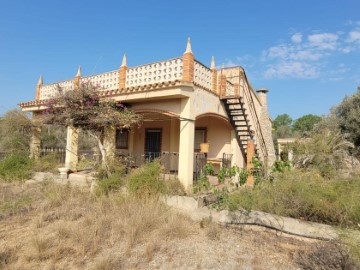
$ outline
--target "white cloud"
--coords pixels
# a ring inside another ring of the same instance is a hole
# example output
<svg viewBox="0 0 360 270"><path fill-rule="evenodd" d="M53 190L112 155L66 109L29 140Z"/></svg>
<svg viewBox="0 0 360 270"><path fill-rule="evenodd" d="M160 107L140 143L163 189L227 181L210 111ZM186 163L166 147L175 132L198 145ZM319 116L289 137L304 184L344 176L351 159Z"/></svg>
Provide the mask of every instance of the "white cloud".
<svg viewBox="0 0 360 270"><path fill-rule="evenodd" d="M300 33L298 33L294 34L291 38L292 42L297 43L301 43L302 41L302 37L304 36Z"/></svg>
<svg viewBox="0 0 360 270"><path fill-rule="evenodd" d="M351 52L355 49L354 48L347 46L342 48L341 47L340 51L346 54Z"/></svg>
<svg viewBox="0 0 360 270"><path fill-rule="evenodd" d="M321 53L308 50L299 50L292 53L290 55L290 59L297 60L303 60L316 61L323 57L323 54Z"/></svg>
<svg viewBox="0 0 360 270"><path fill-rule="evenodd" d="M346 67L334 65L332 61L339 58L342 55L360 51L360 21L348 21L348 30L332 32L313 32L309 34L302 32L296 32L289 36L288 41L268 48L262 51L260 60L262 67L257 72L267 78L320 78L336 81L345 78L345 74L354 72ZM255 59L249 62L250 56L239 57L233 62L241 63L242 67L246 63L252 62L251 68L255 67L259 67L259 61Z"/></svg>
<svg viewBox="0 0 360 270"><path fill-rule="evenodd" d="M322 52L315 50L311 48L307 48L306 46L296 46L285 44L280 44L282 45L275 46L270 48L266 51L263 52L263 56L266 61L266 58L271 59L294 60L301 60L316 61L323 57L324 55Z"/></svg>
<svg viewBox="0 0 360 270"><path fill-rule="evenodd" d="M316 47L322 50L335 50L337 47L337 41L339 38L340 37L336 34L332 33L319 33L321 34L317 34L309 35L308 37L309 45L312 46Z"/></svg>
<svg viewBox="0 0 360 270"><path fill-rule="evenodd" d="M318 68L317 66L302 62L297 62L293 61L295 62L284 62L278 63L274 65L270 65L266 71L264 73L264 77L267 78L283 78L287 77L296 78L314 78L318 77L320 73Z"/></svg>
<svg viewBox="0 0 360 270"><path fill-rule="evenodd" d="M281 45L269 48L267 52L264 54L270 58L279 58L286 59L291 51L293 50L291 47L284 44Z"/></svg>
<svg viewBox="0 0 360 270"><path fill-rule="evenodd" d="M350 43L356 42L354 43L360 43L360 30L353 30L355 31L350 31L348 35L348 37L346 41Z"/></svg>

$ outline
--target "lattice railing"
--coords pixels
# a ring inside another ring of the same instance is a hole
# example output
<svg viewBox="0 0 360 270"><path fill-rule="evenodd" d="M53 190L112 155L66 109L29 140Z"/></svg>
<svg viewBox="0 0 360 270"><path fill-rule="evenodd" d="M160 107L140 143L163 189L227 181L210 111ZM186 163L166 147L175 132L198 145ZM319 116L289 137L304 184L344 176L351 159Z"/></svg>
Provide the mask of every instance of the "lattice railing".
<svg viewBox="0 0 360 270"><path fill-rule="evenodd" d="M126 87L139 86L170 81L177 80L181 80L183 73L183 62L181 58L176 58L158 62L152 63L150 64L133 67L127 69L126 82Z"/></svg>
<svg viewBox="0 0 360 270"><path fill-rule="evenodd" d="M100 74L84 77L80 78L83 83L85 82L89 82L94 85L100 88L100 90L117 90L119 87L119 70L114 70L116 71L112 71Z"/></svg>
<svg viewBox="0 0 360 270"><path fill-rule="evenodd" d="M64 81L56 83L51 84L43 85L40 90L40 100L42 100L51 98L55 97L58 93L58 87L59 87L65 92L71 90L73 90L73 80L66 80L68 81Z"/></svg>
<svg viewBox="0 0 360 270"><path fill-rule="evenodd" d="M212 73L211 69L208 68L199 62L195 60L194 71L194 82L205 88L209 90L211 90L212 86Z"/></svg>
<svg viewBox="0 0 360 270"><path fill-rule="evenodd" d="M158 62L127 68L126 75L126 83L125 87L133 87L178 80L182 80L183 76L183 62L182 57L177 57L179 58L170 59ZM84 83L89 82L97 87L101 90L119 90L119 70L118 70L108 72L89 76L81 77L81 82ZM195 60L194 67L194 83L195 83L204 88L210 90L212 89L212 70ZM57 95L57 90L58 86L65 92L74 89L74 80L68 80L62 82L44 85L40 88L40 99L42 100L52 98ZM227 94L233 94L234 88L231 83L227 82L226 89Z"/></svg>

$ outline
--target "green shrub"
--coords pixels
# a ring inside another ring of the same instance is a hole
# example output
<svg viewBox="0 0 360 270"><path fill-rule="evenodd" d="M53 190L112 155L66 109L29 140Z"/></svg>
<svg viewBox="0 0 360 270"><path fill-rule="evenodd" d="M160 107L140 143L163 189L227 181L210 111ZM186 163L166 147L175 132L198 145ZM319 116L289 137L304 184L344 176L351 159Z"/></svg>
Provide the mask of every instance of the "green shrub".
<svg viewBox="0 0 360 270"><path fill-rule="evenodd" d="M107 169L101 166L97 169L96 175L97 181L98 179L97 185L97 189L96 187L95 194L98 195L104 194L106 195L111 191L118 191L123 185L124 187L125 170L125 166L117 160L114 160L109 162L108 167Z"/></svg>
<svg viewBox="0 0 360 270"><path fill-rule="evenodd" d="M161 165L157 160L152 162L148 163L137 169L133 171L128 177L128 189L131 193L139 195L154 195L166 192L166 187L164 181L160 181Z"/></svg>
<svg viewBox="0 0 360 270"><path fill-rule="evenodd" d="M30 178L32 173L32 171L33 161L25 155L23 154L13 154L8 156L4 159L5 160L0 161L0 180L2 180L8 182L19 180L22 181Z"/></svg>
<svg viewBox="0 0 360 270"><path fill-rule="evenodd" d="M185 190L183 186L177 178L172 178L174 179L169 179L164 182L166 187L166 194L171 195L182 195L186 194Z"/></svg>
<svg viewBox="0 0 360 270"><path fill-rule="evenodd" d="M112 174L109 177L105 178L102 179L97 182L97 187L95 191L96 196L97 195L103 195L101 194L109 195L107 194L111 191L118 191L124 184L124 177L122 173L117 172Z"/></svg>
<svg viewBox="0 0 360 270"><path fill-rule="evenodd" d="M311 171L292 170L281 174L275 174L273 182L262 182L253 189L242 189L230 195L228 201L228 206L230 210L235 210L241 208L248 210L256 210L317 222L329 224L356 227L360 222L360 202L359 198L360 190L360 179L356 178L347 180L339 179L335 179L331 180L323 178L319 173Z"/></svg>
<svg viewBox="0 0 360 270"><path fill-rule="evenodd" d="M55 153L55 152L47 155L34 160L33 165L33 171L38 172L57 172L57 168L62 167L62 166L59 161L60 160L59 155L59 153Z"/></svg>
<svg viewBox="0 0 360 270"><path fill-rule="evenodd" d="M230 179L236 175L239 171L239 170L238 166L234 166L230 167L221 167L218 174L218 179L220 183L224 183L226 178Z"/></svg>
<svg viewBox="0 0 360 270"><path fill-rule="evenodd" d="M200 193L202 192L207 193L209 191L210 187L210 183L206 175L203 175L194 183L193 188L193 193Z"/></svg>
<svg viewBox="0 0 360 270"><path fill-rule="evenodd" d="M276 172L284 173L285 171L289 171L291 168L291 163L289 161L277 160L276 160L271 170L275 173Z"/></svg>

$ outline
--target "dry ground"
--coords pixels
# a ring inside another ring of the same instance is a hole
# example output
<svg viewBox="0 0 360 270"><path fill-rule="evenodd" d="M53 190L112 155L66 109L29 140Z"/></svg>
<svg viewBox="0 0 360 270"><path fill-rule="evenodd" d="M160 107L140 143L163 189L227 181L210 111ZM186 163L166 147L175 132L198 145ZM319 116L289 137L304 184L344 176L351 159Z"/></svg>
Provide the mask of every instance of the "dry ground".
<svg viewBox="0 0 360 270"><path fill-rule="evenodd" d="M154 198L139 198L117 194L95 198L81 189L68 186L59 186L52 183L43 183L38 185L26 186L19 184L8 184L0 183L0 269L150 269L302 269L296 260L310 251L319 242L292 238L269 231L252 231L243 229L219 226L208 221L194 222L166 207Z"/></svg>

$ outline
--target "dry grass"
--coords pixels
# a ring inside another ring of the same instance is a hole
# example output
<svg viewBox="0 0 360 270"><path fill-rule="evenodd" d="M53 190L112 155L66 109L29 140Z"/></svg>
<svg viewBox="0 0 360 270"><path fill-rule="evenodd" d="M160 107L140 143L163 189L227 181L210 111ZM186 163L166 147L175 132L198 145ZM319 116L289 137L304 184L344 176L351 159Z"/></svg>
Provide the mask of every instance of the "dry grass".
<svg viewBox="0 0 360 270"><path fill-rule="evenodd" d="M75 187L60 186L47 182L42 184L27 187L17 184L0 184L0 206L2 219L0 223L0 269L92 269L96 270L119 269L246 269L266 269L296 269L293 257L295 250L309 248L310 243L280 237L264 232L243 232L221 227L205 219L201 224L193 222L185 216L171 210L154 197L137 197L133 195L124 196L119 193L111 193L107 196L94 197L87 192ZM25 196L31 199L19 206L5 209L4 205L15 205L18 200ZM261 258L275 256L265 262ZM289 240L293 245L288 246Z"/></svg>
<svg viewBox="0 0 360 270"><path fill-rule="evenodd" d="M5 184L2 188L0 193L2 214L8 225L19 227L19 221L24 218L24 213L14 206L25 194L29 197L28 204L20 206L33 211L27 210L26 224L31 226L18 228L21 237L20 249L15 252L18 256L16 260L13 252L9 252L8 248L0 253L0 259L3 266L11 262L15 268L24 264L34 267L53 264L60 264L71 256L71 260L74 267L91 264L88 258L97 258L94 262L94 269L111 269L119 265L120 261L109 256L98 256L106 249L115 247L122 251L123 256L131 257L135 246L146 244L145 259L149 262L160 247L159 237L168 240L187 237L190 233L191 221L183 216L171 211L156 198L152 197L141 198L134 196L124 196L119 193L113 193L108 196L94 197L87 192L75 187L55 185L49 181L35 187L31 187L27 190L15 184ZM8 233L2 230L3 237L12 244L17 244L8 238Z"/></svg>

